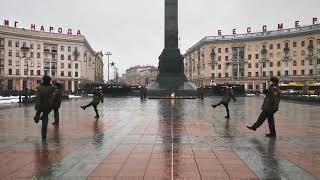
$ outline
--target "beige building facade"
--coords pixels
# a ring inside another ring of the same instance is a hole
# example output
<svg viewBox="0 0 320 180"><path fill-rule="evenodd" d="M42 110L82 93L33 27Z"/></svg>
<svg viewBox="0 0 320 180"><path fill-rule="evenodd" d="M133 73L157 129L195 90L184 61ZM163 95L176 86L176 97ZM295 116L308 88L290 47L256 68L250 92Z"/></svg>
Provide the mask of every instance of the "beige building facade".
<svg viewBox="0 0 320 180"><path fill-rule="evenodd" d="M278 77L282 83L295 82L295 83L308 84L320 82L320 24L306 26L297 28L274 31L269 31L257 33L251 33L238 35L218 36L205 37L199 42L190 48L184 55L185 73L188 79L193 82L199 87L208 85L224 83L234 83L243 84L246 90L259 90L266 88L268 79L272 76Z"/></svg>
<svg viewBox="0 0 320 180"><path fill-rule="evenodd" d="M130 85L141 85L146 86L151 83L155 81L158 74L158 70L156 67L148 65L144 66L142 66L138 65L140 66L135 66L130 68L126 70L125 79L126 77L126 83Z"/></svg>
<svg viewBox="0 0 320 180"><path fill-rule="evenodd" d="M1 89L6 90L15 90L19 91L27 88L30 89L35 89L39 84L43 75L48 75L52 77L52 80L62 83L66 91L73 92L77 90L79 83L94 82L103 80L103 70L102 55L100 55L93 50L84 36L36 31L4 26L0 26L0 81Z"/></svg>

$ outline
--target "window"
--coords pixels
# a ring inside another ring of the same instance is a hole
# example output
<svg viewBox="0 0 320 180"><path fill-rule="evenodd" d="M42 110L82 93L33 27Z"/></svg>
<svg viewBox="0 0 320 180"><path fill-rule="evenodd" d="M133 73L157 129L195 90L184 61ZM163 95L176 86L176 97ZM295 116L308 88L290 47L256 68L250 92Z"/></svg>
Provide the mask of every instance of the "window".
<svg viewBox="0 0 320 180"><path fill-rule="evenodd" d="M51 72L52 76L56 76L56 72L54 71Z"/></svg>
<svg viewBox="0 0 320 180"><path fill-rule="evenodd" d="M30 70L30 75L33 76L34 75L34 71L32 70Z"/></svg>
<svg viewBox="0 0 320 180"><path fill-rule="evenodd" d="M279 51L277 54L277 58L280 58L281 57L281 53Z"/></svg>
<svg viewBox="0 0 320 180"><path fill-rule="evenodd" d="M16 41L15 43L15 47L19 47L19 41Z"/></svg>
<svg viewBox="0 0 320 180"><path fill-rule="evenodd" d="M297 70L293 70L293 75L297 75Z"/></svg>
<svg viewBox="0 0 320 180"><path fill-rule="evenodd" d="M266 45L263 45L263 49L266 49Z"/></svg>
<svg viewBox="0 0 320 180"><path fill-rule="evenodd" d="M52 59L56 59L56 54L52 54Z"/></svg>
<svg viewBox="0 0 320 180"><path fill-rule="evenodd" d="M297 66L297 61L295 59L293 62L293 66Z"/></svg>
<svg viewBox="0 0 320 180"><path fill-rule="evenodd" d="M271 53L269 54L270 58L273 58L273 53Z"/></svg>
<svg viewBox="0 0 320 180"><path fill-rule="evenodd" d="M30 43L30 49L33 49L34 47L33 43Z"/></svg>
<svg viewBox="0 0 320 180"><path fill-rule="evenodd" d="M303 49L301 52L301 56L305 56L305 51Z"/></svg>
<svg viewBox="0 0 320 180"><path fill-rule="evenodd" d="M8 42L8 47L12 47L12 41L10 39Z"/></svg>
<svg viewBox="0 0 320 180"><path fill-rule="evenodd" d="M218 77L221 78L221 73L218 73Z"/></svg>
<svg viewBox="0 0 320 180"><path fill-rule="evenodd" d="M34 53L32 52L30 52L30 58L33 58L34 57Z"/></svg>
<svg viewBox="0 0 320 180"><path fill-rule="evenodd" d="M255 77L259 77L259 72L255 72Z"/></svg>
<svg viewBox="0 0 320 180"><path fill-rule="evenodd" d="M16 69L16 75L17 75L21 74L19 73L19 69Z"/></svg>
<svg viewBox="0 0 320 180"><path fill-rule="evenodd" d="M221 48L218 48L218 53L221 53Z"/></svg>
<svg viewBox="0 0 320 180"><path fill-rule="evenodd" d="M68 77L71 77L71 72L69 71L68 73Z"/></svg>
<svg viewBox="0 0 320 180"><path fill-rule="evenodd" d="M305 61L303 60L301 60L301 66L304 66L305 65Z"/></svg>
<svg viewBox="0 0 320 180"><path fill-rule="evenodd" d="M248 60L251 60L252 56L253 55L248 55Z"/></svg>
<svg viewBox="0 0 320 180"><path fill-rule="evenodd" d="M250 72L248 72L248 77L251 77L252 75L252 73Z"/></svg>
<svg viewBox="0 0 320 180"><path fill-rule="evenodd" d="M255 63L255 68L259 68L259 63Z"/></svg>
<svg viewBox="0 0 320 180"><path fill-rule="evenodd" d="M37 48L38 50L41 49L41 44L37 44Z"/></svg>
<svg viewBox="0 0 320 180"><path fill-rule="evenodd" d="M289 65L289 63L287 62L285 62L285 67L288 67Z"/></svg>
<svg viewBox="0 0 320 180"><path fill-rule="evenodd" d="M263 71L263 77L266 77L266 73L267 72Z"/></svg>
<svg viewBox="0 0 320 180"><path fill-rule="evenodd" d="M248 68L251 68L251 63L248 63Z"/></svg>
<svg viewBox="0 0 320 180"><path fill-rule="evenodd" d="M297 55L297 51L293 51L293 57L296 57Z"/></svg>
<svg viewBox="0 0 320 180"><path fill-rule="evenodd" d="M78 77L78 72L75 72L75 77Z"/></svg>
<svg viewBox="0 0 320 180"><path fill-rule="evenodd" d="M303 70L301 70L301 75L305 75L305 71Z"/></svg>
<svg viewBox="0 0 320 180"><path fill-rule="evenodd" d="M20 61L18 60L16 60L16 66L20 66Z"/></svg>
<svg viewBox="0 0 320 180"><path fill-rule="evenodd" d="M317 44L320 45L320 39L317 39Z"/></svg>
<svg viewBox="0 0 320 180"><path fill-rule="evenodd" d="M10 57L12 57L12 50L9 50L8 55Z"/></svg>
<svg viewBox="0 0 320 180"><path fill-rule="evenodd" d="M251 51L251 46L248 46L248 51Z"/></svg>
<svg viewBox="0 0 320 180"><path fill-rule="evenodd" d="M41 58L40 53L41 52L37 52L37 58Z"/></svg>
<svg viewBox="0 0 320 180"><path fill-rule="evenodd" d="M281 48L281 44L279 42L277 45L277 49L280 49Z"/></svg>
<svg viewBox="0 0 320 180"><path fill-rule="evenodd" d="M259 54L256 54L255 57L255 59L259 59Z"/></svg>
<svg viewBox="0 0 320 180"><path fill-rule="evenodd" d="M20 57L19 51L17 49L16 53L16 57Z"/></svg>
<svg viewBox="0 0 320 180"><path fill-rule="evenodd" d="M221 56L218 56L218 61L221 61Z"/></svg>
<svg viewBox="0 0 320 180"><path fill-rule="evenodd" d="M273 62L270 62L269 65L271 67L273 67Z"/></svg>
<svg viewBox="0 0 320 180"><path fill-rule="evenodd" d="M64 68L64 63L61 63L61 68Z"/></svg>
<svg viewBox="0 0 320 180"><path fill-rule="evenodd" d="M8 65L11 66L12 66L12 60L10 58L8 61Z"/></svg>
<svg viewBox="0 0 320 180"><path fill-rule="evenodd" d="M41 75L41 71L39 70L37 70L37 75L40 76Z"/></svg>
<svg viewBox="0 0 320 180"><path fill-rule="evenodd" d="M212 78L215 78L215 73L212 73Z"/></svg>
<svg viewBox="0 0 320 180"><path fill-rule="evenodd" d="M225 77L227 78L228 77L228 73L225 73Z"/></svg>
<svg viewBox="0 0 320 180"><path fill-rule="evenodd" d="M78 63L75 63L75 69L78 69Z"/></svg>
<svg viewBox="0 0 320 180"><path fill-rule="evenodd" d="M273 44L270 44L269 47L270 50L274 49L273 48Z"/></svg>
<svg viewBox="0 0 320 180"><path fill-rule="evenodd" d="M225 53L228 53L228 48L225 48Z"/></svg>
<svg viewBox="0 0 320 180"><path fill-rule="evenodd" d="M221 69L221 65L219 63L218 68L219 69Z"/></svg>
<svg viewBox="0 0 320 180"><path fill-rule="evenodd" d="M277 71L277 76L281 76L281 71Z"/></svg>
<svg viewBox="0 0 320 180"><path fill-rule="evenodd" d="M281 62L279 60L277 63L277 67L280 67L281 66Z"/></svg>
<svg viewBox="0 0 320 180"><path fill-rule="evenodd" d="M263 68L266 68L266 64L267 63L263 62Z"/></svg>
<svg viewBox="0 0 320 180"><path fill-rule="evenodd" d="M64 51L64 46L61 46L60 49L62 51Z"/></svg>
<svg viewBox="0 0 320 180"><path fill-rule="evenodd" d="M24 41L22 47L27 47L26 41L25 43Z"/></svg>
<svg viewBox="0 0 320 180"><path fill-rule="evenodd" d="M320 62L320 58L317 59L317 63L319 66Z"/></svg>
<svg viewBox="0 0 320 180"><path fill-rule="evenodd" d="M271 77L273 76L273 71L271 71L269 72Z"/></svg>
<svg viewBox="0 0 320 180"><path fill-rule="evenodd" d="M305 47L305 41L301 41L301 47Z"/></svg>
<svg viewBox="0 0 320 180"><path fill-rule="evenodd" d="M65 55L61 54L61 60L64 60L64 56Z"/></svg>
<svg viewBox="0 0 320 180"><path fill-rule="evenodd" d="M69 63L68 66L69 69L71 69L71 63Z"/></svg>
<svg viewBox="0 0 320 180"><path fill-rule="evenodd" d="M40 67L41 65L40 61L37 62L37 67Z"/></svg>
<svg viewBox="0 0 320 180"><path fill-rule="evenodd" d="M61 71L61 75L63 78L64 74L64 71Z"/></svg>
<svg viewBox="0 0 320 180"><path fill-rule="evenodd" d="M213 71L215 69L215 65L214 65L211 66Z"/></svg>
<svg viewBox="0 0 320 180"><path fill-rule="evenodd" d="M68 55L68 60L71 60L71 55Z"/></svg>
<svg viewBox="0 0 320 180"><path fill-rule="evenodd" d="M309 75L313 75L313 69L309 69Z"/></svg>
<svg viewBox="0 0 320 180"><path fill-rule="evenodd" d="M225 56L225 61L228 61L229 60L228 56Z"/></svg>
<svg viewBox="0 0 320 180"><path fill-rule="evenodd" d="M311 60L313 59L309 60L309 65L313 65L313 60Z"/></svg>
<svg viewBox="0 0 320 180"><path fill-rule="evenodd" d="M293 47L297 47L297 42L293 42Z"/></svg>
<svg viewBox="0 0 320 180"><path fill-rule="evenodd" d="M68 52L71 52L71 46L68 46Z"/></svg>
<svg viewBox="0 0 320 180"><path fill-rule="evenodd" d="M12 75L12 69L9 69L9 75Z"/></svg>
<svg viewBox="0 0 320 180"><path fill-rule="evenodd" d="M285 74L286 77L287 75L288 77L289 73L286 69Z"/></svg>

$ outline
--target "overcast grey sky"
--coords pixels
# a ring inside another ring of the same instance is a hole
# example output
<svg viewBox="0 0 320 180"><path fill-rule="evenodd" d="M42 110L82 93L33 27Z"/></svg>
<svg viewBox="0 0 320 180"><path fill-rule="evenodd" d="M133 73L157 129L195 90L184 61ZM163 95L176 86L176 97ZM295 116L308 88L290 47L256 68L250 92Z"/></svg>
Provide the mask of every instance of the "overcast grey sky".
<svg viewBox="0 0 320 180"><path fill-rule="evenodd" d="M85 35L94 50L112 51L111 61L115 61L122 73L129 67L135 65L142 65L149 64L157 66L158 62L158 57L162 51L164 42L163 38L164 30L164 0L53 0L0 0L1 11L0 12L0 20L2 25L4 19L8 19L12 22L19 21L19 26L24 27L29 29L31 23L36 24L38 29L40 25L44 25L47 31L50 25L56 28L61 27L65 30L69 28L75 30L80 29L82 34ZM258 0L225 0L221 1L213 0L179 0L179 25L180 47L183 53L189 48L205 36L212 35L217 35L217 32L220 28L224 34L231 34L233 28L237 28L237 33L245 33L248 26L252 27L253 32L261 31L263 25L267 25L269 30L277 28L277 24L283 22L286 29L293 27L295 20L299 20L301 25L308 25L312 24L312 18L316 17L320 20L320 15L319 10L320 4L320 0L270 0L266 1Z"/></svg>

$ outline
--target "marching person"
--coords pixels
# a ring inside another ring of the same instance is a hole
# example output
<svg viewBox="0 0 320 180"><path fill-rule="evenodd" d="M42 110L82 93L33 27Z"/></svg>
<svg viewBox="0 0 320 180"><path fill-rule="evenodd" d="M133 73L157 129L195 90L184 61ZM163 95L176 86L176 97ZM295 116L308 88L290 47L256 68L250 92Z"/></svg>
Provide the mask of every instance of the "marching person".
<svg viewBox="0 0 320 180"><path fill-rule="evenodd" d="M99 115L97 107L101 101L102 104L103 102L103 94L101 88L97 88L95 91L93 98L93 99L88 105L84 106L80 106L81 108L85 110L87 107L92 106L93 106L94 110L95 110L96 114L95 118L99 118Z"/></svg>
<svg viewBox="0 0 320 180"><path fill-rule="evenodd" d="M52 108L52 95L54 90L53 89L51 85L51 79L49 76L45 75L42 79L42 83L37 89L37 95L35 108L36 110L36 114L34 118L35 123L37 123L39 122L41 113L42 113L42 119L41 117L42 123L42 129L41 133L42 135L42 139L46 139L48 122L48 115Z"/></svg>
<svg viewBox="0 0 320 180"><path fill-rule="evenodd" d="M278 85L279 81L276 77L271 77L269 81L269 86L268 90L264 90L265 97L264 100L262 107L262 111L257 121L251 126L247 126L248 129L255 131L263 124L266 119L268 119L269 131L271 132L268 134L266 134L266 137L276 137L276 133L274 121L274 115L278 110L280 99L280 94Z"/></svg>
<svg viewBox="0 0 320 180"><path fill-rule="evenodd" d="M228 119L230 118L229 110L229 107L228 106L232 98L235 103L236 101L236 99L232 91L232 88L227 84L224 90L224 94L222 100L217 104L216 105L212 104L212 107L215 108L218 106L223 105L225 106L227 114L228 115L224 117Z"/></svg>

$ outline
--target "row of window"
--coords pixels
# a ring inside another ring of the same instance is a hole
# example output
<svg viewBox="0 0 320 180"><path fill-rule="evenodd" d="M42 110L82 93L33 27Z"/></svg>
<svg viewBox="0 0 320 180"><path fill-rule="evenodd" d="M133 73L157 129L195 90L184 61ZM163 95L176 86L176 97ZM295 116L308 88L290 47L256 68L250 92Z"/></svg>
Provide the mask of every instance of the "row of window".
<svg viewBox="0 0 320 180"><path fill-rule="evenodd" d="M13 65L13 63L11 59L8 60L8 65L11 66ZM29 65L30 67L34 67L34 62L32 61L30 61ZM74 65L75 69L78 69L79 67L78 63L75 63ZM16 66L20 66L20 61L18 60L16 60ZM72 64L70 63L68 63L68 68L70 69L72 68ZM60 66L62 68L64 68L64 63L61 63ZM47 63L49 62L45 63L45 66L50 66L50 63ZM25 61L24 66L27 66L28 61ZM41 65L41 64L39 61L37 66L40 67ZM54 66L56 65L55 63L51 63L53 67Z"/></svg>
<svg viewBox="0 0 320 180"><path fill-rule="evenodd" d="M283 76L281 75L288 76L289 76L289 71L285 71L283 75L281 72L282 71L277 71L277 76ZM293 70L291 75L295 76L298 75L297 70ZM309 69L309 75L313 75L314 74L314 70L313 69ZM263 71L262 73L262 77L267 77L267 75L266 71ZM301 70L300 76L301 75L306 75L305 72L305 70ZM274 76L274 72L272 71L270 71L269 74L269 76ZM252 74L252 72L248 72L248 77L253 77ZM259 72L255 72L255 77L260 77L259 74ZM229 73L225 73L224 76L226 78L230 77L229 76ZM218 78L222 78L222 73L218 73ZM244 73L242 71L240 74L240 77L244 77ZM212 78L215 78L215 73L212 73ZM236 77L237 77L237 73L236 71L233 75Z"/></svg>
<svg viewBox="0 0 320 180"><path fill-rule="evenodd" d="M8 73L9 75L13 75L13 71L12 69L8 69ZM41 70L37 70L36 73L37 71L36 75L38 76L41 76ZM20 69L16 69L16 71L15 75L20 75ZM31 76L35 75L34 72L34 70L30 70L30 74ZM26 69L24 69L24 75L27 75L28 74L28 70ZM72 72L70 71L68 71L68 77L71 77L72 76ZM64 71L61 71L61 77L62 77L66 76L64 75ZM56 76L55 71L52 71L52 76ZM75 77L78 77L79 73L77 72L75 72ZM49 70L45 70L45 74L49 74Z"/></svg>
<svg viewBox="0 0 320 180"><path fill-rule="evenodd" d="M8 47L13 47L13 41L12 40L8 40ZM19 48L20 47L20 43L19 41L15 41L14 44L15 42L15 47ZM71 46L67 46L67 51L70 52L72 51L72 47ZM27 47L27 42L22 42L22 47ZM34 49L34 44L32 43L30 43L30 47L28 48L33 49ZM65 47L64 46L60 46L60 50L63 51L64 51ZM41 44L37 44L37 49L41 49ZM78 51L78 47L74 47L74 51ZM46 46L45 44L44 49L49 49L49 46ZM56 47L54 46L50 47L54 50L56 50Z"/></svg>

